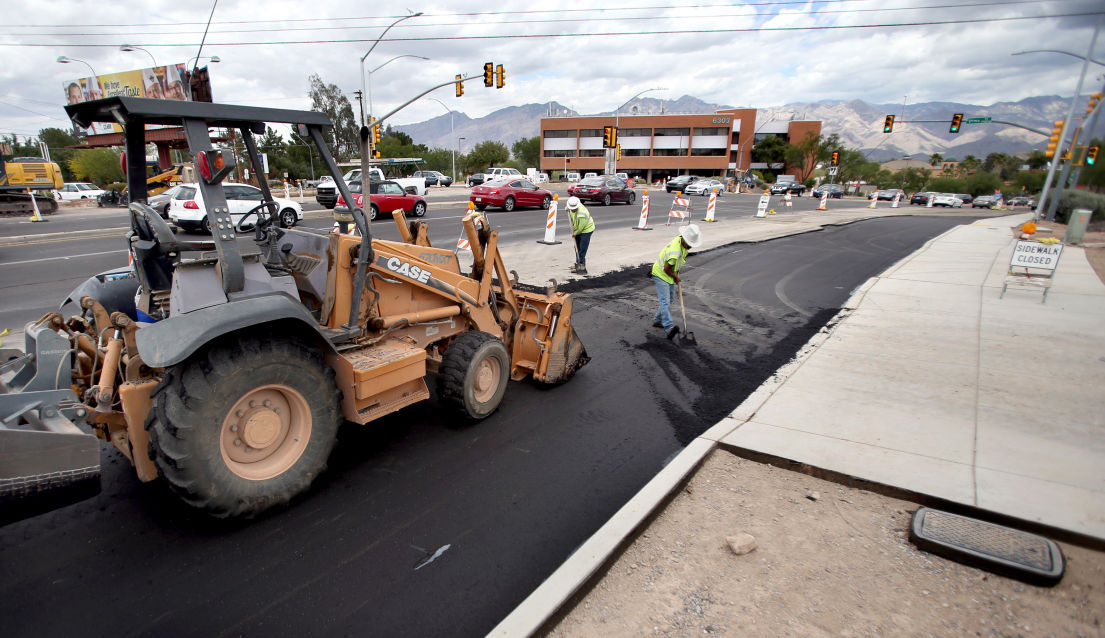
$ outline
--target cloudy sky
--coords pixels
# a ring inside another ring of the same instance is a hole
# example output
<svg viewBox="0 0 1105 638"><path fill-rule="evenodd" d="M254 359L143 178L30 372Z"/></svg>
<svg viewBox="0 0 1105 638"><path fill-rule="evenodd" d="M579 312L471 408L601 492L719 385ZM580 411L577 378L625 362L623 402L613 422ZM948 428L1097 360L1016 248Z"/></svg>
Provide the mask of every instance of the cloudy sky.
<svg viewBox="0 0 1105 638"><path fill-rule="evenodd" d="M94 5L84 0L4 0L6 24L0 31L0 134L34 134L43 127L66 127L63 84L88 73L84 63L57 64L60 55L85 61L101 75L159 64L183 62L197 55L217 55L221 61L210 66L216 102L309 109L308 78L312 73L341 88L351 100L360 86L361 59L389 25L410 12L423 12L392 27L365 61L376 113L387 112L426 89L462 73L481 77L466 83L462 99L448 86L409 106L391 120L397 124L422 121L454 109L476 118L506 106L557 101L583 113L611 111L645 89L664 88L646 96L675 99L687 93L709 102L763 108L794 102L861 99L871 103L952 101L985 105L1039 95L1073 95L1083 61L1057 53L1012 54L1025 50L1058 49L1086 56L1105 3L1101 0L855 0L719 2L710 0L611 0L606 4L561 0L552 11L540 3L478 3L450 0L367 3L343 0L216 0L112 0ZM506 66L505 89L484 88L481 65L488 60ZM1083 93L1101 89L1105 66L1091 64ZM1091 57L1105 61L1105 33L1100 34ZM120 52L125 42L149 51Z"/></svg>

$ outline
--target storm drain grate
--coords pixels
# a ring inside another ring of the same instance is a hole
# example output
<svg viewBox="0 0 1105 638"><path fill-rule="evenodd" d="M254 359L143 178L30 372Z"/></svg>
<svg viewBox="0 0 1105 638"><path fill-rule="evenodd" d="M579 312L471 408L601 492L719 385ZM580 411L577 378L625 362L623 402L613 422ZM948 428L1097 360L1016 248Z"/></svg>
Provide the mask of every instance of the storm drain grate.
<svg viewBox="0 0 1105 638"><path fill-rule="evenodd" d="M1058 583L1064 572L1064 560L1060 549L1056 543L1043 537L1011 528L950 513L922 507L912 516L911 539L918 548L969 565L1035 584L1052 586Z"/></svg>

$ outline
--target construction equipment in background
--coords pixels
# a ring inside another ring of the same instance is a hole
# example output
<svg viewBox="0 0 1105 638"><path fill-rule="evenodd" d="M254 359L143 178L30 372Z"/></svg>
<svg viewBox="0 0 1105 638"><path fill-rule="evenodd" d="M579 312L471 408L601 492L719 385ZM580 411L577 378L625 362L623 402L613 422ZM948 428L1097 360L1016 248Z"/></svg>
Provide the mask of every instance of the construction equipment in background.
<svg viewBox="0 0 1105 638"><path fill-rule="evenodd" d="M12 148L5 142L0 148L0 214L34 215L36 203L38 211L45 215L58 211L58 203L49 192L65 186L60 166L41 157L22 157L10 158ZM47 191L43 193L35 193L35 191Z"/></svg>
<svg viewBox="0 0 1105 638"><path fill-rule="evenodd" d="M129 186L133 196L127 240L132 266L90 278L65 301L79 305L80 313L67 318L57 311L25 326L25 350L0 350L0 447L5 462L0 464L0 502L22 504L70 484L91 481L100 471L95 436L111 443L131 461L141 482L162 478L184 501L216 517L249 516L287 502L305 490L324 467L343 419L363 425L430 397L427 379L435 379L439 404L463 420L478 421L496 411L512 378L558 385L590 361L574 329L570 294L524 286L502 261L498 234L484 218L478 229L470 217L461 222L472 252L472 268L463 273L453 249L431 246L426 221L404 222L401 212L394 217L403 241L374 240L363 208L352 209L357 235L280 228L271 192L262 180L263 200L234 225L221 181L236 167L233 153L212 149L209 128L238 128L254 173L262 173L255 138L271 123L289 124L314 141L344 200L355 201L324 141L330 118L317 112L115 97L65 107L77 125L125 120ZM178 239L158 214L146 205L145 125L183 125L212 228L210 241ZM251 231L256 251L240 251L237 234Z"/></svg>

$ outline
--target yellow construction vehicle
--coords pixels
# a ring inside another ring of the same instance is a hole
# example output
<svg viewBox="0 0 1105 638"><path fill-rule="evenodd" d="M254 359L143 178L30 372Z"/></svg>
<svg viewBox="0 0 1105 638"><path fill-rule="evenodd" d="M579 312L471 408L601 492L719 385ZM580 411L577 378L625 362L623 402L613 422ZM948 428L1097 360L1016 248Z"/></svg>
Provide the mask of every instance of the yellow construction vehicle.
<svg viewBox="0 0 1105 638"><path fill-rule="evenodd" d="M64 187L64 181L59 165L39 157L26 157L8 158L10 147L5 143L0 150L0 214L34 215L36 203L40 214L50 214L58 210L58 202L47 192L34 194L34 191L50 191Z"/></svg>
<svg viewBox="0 0 1105 638"><path fill-rule="evenodd" d="M278 211L263 181L264 201L233 223L221 181L235 167L232 153L212 149L208 128L239 128L255 173L262 173L254 135L264 133L266 123L286 123L313 140L346 202L354 201L323 139L328 116L313 112L116 97L66 107L79 126L125 118L127 148L144 149L144 124L183 124L213 231L211 241L181 241L145 201L146 173L141 159L128 165L131 229L127 237L133 267L93 277L70 297L82 313L68 318L54 312L26 326L26 352L0 350L0 361L8 360L0 375L1 445L17 463L0 468L0 497L6 481L19 480L24 492L37 491L36 476L55 483L67 475L87 482L98 470L98 455L86 427L128 456L142 482L161 478L188 503L218 517L251 515L288 501L306 488L324 467L342 420L365 424L430 397L427 379L435 381L441 406L467 420L482 420L498 408L511 379L557 384L567 380L589 360L572 324L572 298L569 294L523 286L506 267L498 249L498 233L483 219L465 219L462 227L472 246L472 267L463 270L453 249L431 246L424 220L407 224L395 214L403 241L374 240L363 208L352 210L358 235L279 228ZM239 251L237 234L252 232L256 251Z"/></svg>

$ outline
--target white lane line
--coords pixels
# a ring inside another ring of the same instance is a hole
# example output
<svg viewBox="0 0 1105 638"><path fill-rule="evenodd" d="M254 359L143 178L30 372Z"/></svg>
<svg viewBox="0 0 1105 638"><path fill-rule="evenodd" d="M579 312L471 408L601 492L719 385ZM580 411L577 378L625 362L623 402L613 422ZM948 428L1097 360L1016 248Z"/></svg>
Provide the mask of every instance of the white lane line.
<svg viewBox="0 0 1105 638"><path fill-rule="evenodd" d="M64 260L68 260L112 254L121 253L127 253L128 251L124 249L107 251L67 256L62 256L36 259L8 262L0 262L0 266L9 266L42 262Z"/></svg>

